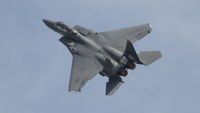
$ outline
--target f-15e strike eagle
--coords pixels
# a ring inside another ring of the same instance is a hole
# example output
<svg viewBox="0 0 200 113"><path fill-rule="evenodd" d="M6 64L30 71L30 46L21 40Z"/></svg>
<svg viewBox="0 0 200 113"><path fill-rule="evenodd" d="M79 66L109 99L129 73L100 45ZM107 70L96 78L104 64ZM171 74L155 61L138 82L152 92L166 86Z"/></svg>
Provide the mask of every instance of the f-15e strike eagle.
<svg viewBox="0 0 200 113"><path fill-rule="evenodd" d="M85 85L88 80L92 79L95 75L99 73L100 75L108 77L108 81L106 84L106 95L112 95L120 86L123 82L121 76L126 77L128 73L127 70L132 68L132 70L136 68L136 64L141 64L147 66L161 57L161 51L147 51L141 52L137 54L132 43L134 43L141 39L152 31L150 24L146 24L130 27L114 30L103 32L95 32L89 29L77 25L72 28L66 25L60 21L52 21L47 19L43 19L43 21L49 28L62 35L62 36L59 40L67 47L73 56L72 66L69 87L68 91L73 92L80 92L82 87Z"/></svg>

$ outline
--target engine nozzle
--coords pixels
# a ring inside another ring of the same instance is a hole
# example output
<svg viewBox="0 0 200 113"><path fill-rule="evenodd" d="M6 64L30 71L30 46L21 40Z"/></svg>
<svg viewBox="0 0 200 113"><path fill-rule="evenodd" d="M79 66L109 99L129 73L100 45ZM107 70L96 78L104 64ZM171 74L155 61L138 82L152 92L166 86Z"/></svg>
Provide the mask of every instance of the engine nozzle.
<svg viewBox="0 0 200 113"><path fill-rule="evenodd" d="M133 70L136 68L136 64L132 63L128 64L127 63L127 68Z"/></svg>
<svg viewBox="0 0 200 113"><path fill-rule="evenodd" d="M120 69L118 73L119 73L119 75L126 77L128 75L128 71L123 69Z"/></svg>

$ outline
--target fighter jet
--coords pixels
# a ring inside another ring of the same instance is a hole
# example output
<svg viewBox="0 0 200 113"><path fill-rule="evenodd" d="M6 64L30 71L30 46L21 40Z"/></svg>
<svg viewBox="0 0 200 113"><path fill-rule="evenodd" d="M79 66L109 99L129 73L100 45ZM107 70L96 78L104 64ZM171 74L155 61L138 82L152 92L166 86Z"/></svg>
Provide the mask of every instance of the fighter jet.
<svg viewBox="0 0 200 113"><path fill-rule="evenodd" d="M108 77L108 81L106 84L106 95L112 95L124 82L122 81L122 77L126 77L128 74L128 69L132 70L136 68L136 64L139 64L147 66L155 61L161 57L161 51L144 51L137 54L134 48L133 43L141 39L152 31L151 24L145 24L114 30L102 32L96 32L90 29L77 25L73 27L69 27L60 21L54 21L46 19L43 19L43 21L49 28L63 36L58 40L61 42L68 48L73 57L71 72L69 84L69 89L68 87L69 92L80 92L81 90L88 80L91 80L95 75L99 74L103 76Z"/></svg>

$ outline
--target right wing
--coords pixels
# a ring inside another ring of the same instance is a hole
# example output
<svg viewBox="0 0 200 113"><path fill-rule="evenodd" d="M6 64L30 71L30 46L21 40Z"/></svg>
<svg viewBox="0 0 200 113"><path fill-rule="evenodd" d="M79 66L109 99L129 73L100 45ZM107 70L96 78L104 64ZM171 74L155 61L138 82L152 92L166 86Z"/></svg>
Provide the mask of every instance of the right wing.
<svg viewBox="0 0 200 113"><path fill-rule="evenodd" d="M103 69L96 63L94 58L85 56L80 56L75 54L74 53L73 58L71 73L69 87L69 91L72 92L72 91L77 92L79 92L84 85L85 85L87 81L91 79L98 73Z"/></svg>
<svg viewBox="0 0 200 113"><path fill-rule="evenodd" d="M94 52L88 49L84 46L80 44L74 43L76 42L71 41L66 37L62 37L60 40L62 43L66 45L72 54L73 55L73 59L72 64L71 73L69 85L69 89L67 90L77 92L81 90L81 89L85 84L88 80L92 79L95 75L101 71L102 71L102 67L96 59L94 55Z"/></svg>

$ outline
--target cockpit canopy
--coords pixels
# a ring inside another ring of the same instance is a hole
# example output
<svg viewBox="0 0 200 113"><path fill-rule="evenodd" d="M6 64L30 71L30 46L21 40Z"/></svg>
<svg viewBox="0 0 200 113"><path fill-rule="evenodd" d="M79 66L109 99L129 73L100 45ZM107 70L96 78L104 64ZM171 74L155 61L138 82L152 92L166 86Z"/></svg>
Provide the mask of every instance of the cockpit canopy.
<svg viewBox="0 0 200 113"><path fill-rule="evenodd" d="M54 25L58 30L58 31L62 33L60 34L64 34L72 32L72 29L66 25L61 21L55 22L55 25Z"/></svg>
<svg viewBox="0 0 200 113"><path fill-rule="evenodd" d="M62 21L59 21L55 23L55 26L60 27L58 28L64 29L66 27Z"/></svg>

